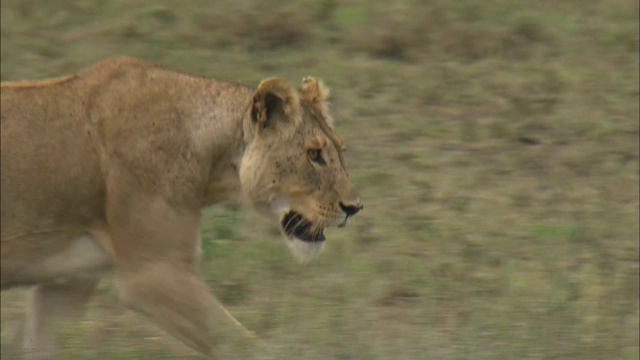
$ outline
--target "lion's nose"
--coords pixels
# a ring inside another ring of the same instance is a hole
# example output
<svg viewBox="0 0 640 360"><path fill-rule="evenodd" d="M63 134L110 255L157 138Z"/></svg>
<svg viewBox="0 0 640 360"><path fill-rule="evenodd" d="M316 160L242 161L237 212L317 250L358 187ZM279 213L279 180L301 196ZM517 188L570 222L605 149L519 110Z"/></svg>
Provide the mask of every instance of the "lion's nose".
<svg viewBox="0 0 640 360"><path fill-rule="evenodd" d="M356 214L361 210L363 209L363 205L360 201L356 204L346 204L340 201L339 205L343 212L345 212L348 217L354 216Z"/></svg>

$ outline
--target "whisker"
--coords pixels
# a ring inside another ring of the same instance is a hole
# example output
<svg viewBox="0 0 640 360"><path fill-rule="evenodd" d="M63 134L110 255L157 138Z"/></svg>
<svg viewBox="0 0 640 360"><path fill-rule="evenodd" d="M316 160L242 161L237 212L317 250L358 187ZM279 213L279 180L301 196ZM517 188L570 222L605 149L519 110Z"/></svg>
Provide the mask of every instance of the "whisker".
<svg viewBox="0 0 640 360"><path fill-rule="evenodd" d="M288 228L291 223L294 219L294 217L290 218L287 222L284 227L286 228L284 229Z"/></svg>
<svg viewBox="0 0 640 360"><path fill-rule="evenodd" d="M298 221L293 227L291 231L291 232L295 232L298 228L298 227L302 225L307 221L303 218L305 217L301 217Z"/></svg>
<svg viewBox="0 0 640 360"><path fill-rule="evenodd" d="M319 220L314 222L312 225L310 232L315 235L321 232L324 228L326 224L326 221L323 219L319 219Z"/></svg>

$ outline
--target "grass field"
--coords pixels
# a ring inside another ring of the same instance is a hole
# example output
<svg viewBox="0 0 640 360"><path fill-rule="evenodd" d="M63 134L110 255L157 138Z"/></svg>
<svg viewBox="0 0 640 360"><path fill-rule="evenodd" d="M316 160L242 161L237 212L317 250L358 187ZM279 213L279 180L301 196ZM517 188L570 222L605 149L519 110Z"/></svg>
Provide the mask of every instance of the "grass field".
<svg viewBox="0 0 640 360"><path fill-rule="evenodd" d="M1 7L1 80L40 79L74 72L107 57L126 54L197 74L256 86L263 77L278 75L297 82L306 74L323 78L332 89L334 118L347 145L346 162L367 206L348 228L328 230L326 250L318 260L301 266L292 259L275 226L247 209L232 204L207 210L203 228L204 248L203 270L213 291L239 320L270 343L272 356L279 359L638 359L639 353L639 4L632 0L372 1L357 0L235 1L81 1L2 0ZM85 320L58 328L64 359L197 359L193 354L119 305L111 280L103 281ZM2 293L2 360L15 358L20 342L24 291ZM229 359L259 359L261 355L229 340L222 347Z"/></svg>

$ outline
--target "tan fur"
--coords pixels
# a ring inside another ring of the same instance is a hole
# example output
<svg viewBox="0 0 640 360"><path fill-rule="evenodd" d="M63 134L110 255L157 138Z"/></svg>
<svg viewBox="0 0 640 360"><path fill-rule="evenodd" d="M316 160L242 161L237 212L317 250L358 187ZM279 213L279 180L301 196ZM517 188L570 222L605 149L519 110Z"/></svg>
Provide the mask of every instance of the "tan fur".
<svg viewBox="0 0 640 360"><path fill-rule="evenodd" d="M152 320L170 334L206 356L214 358L215 342L237 323L210 294L197 269L201 208L241 194L257 209L272 217L286 234L286 214L294 211L312 223L307 236L318 234L325 227L349 218L342 210L350 209L352 215L363 207L343 165L341 141L334 132L326 103L329 90L313 78L307 78L298 92L285 79L266 78L256 90L222 81L199 78L131 58L121 58L103 62L69 77L39 82L2 83L1 110L1 289L36 285L29 306L25 350L31 359L50 358L53 350L47 325L55 318L72 318L88 300L97 281L105 272L114 271L123 303ZM322 242L310 242L290 233L284 237L297 257L308 258L318 254ZM322 158L313 162L308 154L310 147L321 152Z"/></svg>
<svg viewBox="0 0 640 360"><path fill-rule="evenodd" d="M257 121L264 126L257 129L262 132L267 122L267 106L266 101L268 96L275 96L282 104L283 117L288 121L290 126L284 126L277 128L283 140L288 140L291 136L294 130L299 124L301 120L300 113L300 100L298 95L288 82L282 79L276 78L269 78L262 81L259 85L253 97L254 110L257 112Z"/></svg>
<svg viewBox="0 0 640 360"><path fill-rule="evenodd" d="M323 82L311 77L305 77L302 82L302 86L300 91L303 98L307 103L312 104L323 117L330 127L333 128L333 120L329 114L328 103L327 101L330 94L330 90Z"/></svg>

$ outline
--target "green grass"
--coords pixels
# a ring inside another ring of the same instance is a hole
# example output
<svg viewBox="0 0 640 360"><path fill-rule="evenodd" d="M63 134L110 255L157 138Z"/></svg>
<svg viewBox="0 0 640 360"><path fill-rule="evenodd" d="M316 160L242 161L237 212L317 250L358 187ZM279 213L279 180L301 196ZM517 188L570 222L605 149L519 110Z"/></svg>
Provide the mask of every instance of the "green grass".
<svg viewBox="0 0 640 360"><path fill-rule="evenodd" d="M241 322L267 340L276 359L638 359L639 139L638 3L630 1L428 1L299 0L285 4L274 1L64 1L48 2L5 0L1 6L1 80L36 79L71 73L111 55L132 55L197 74L256 85L263 77L279 75L297 82L308 74L323 78L332 89L334 117L349 148L345 160L367 206L349 228L327 230L329 240L322 258L303 266L294 262L274 225L249 210L231 206L209 209L203 222L203 273L214 292ZM104 281L84 321L58 327L65 359L149 359L196 358L187 350L118 305L113 283ZM10 359L19 347L24 291L2 293L2 359ZM261 358L231 341L221 344L229 358Z"/></svg>

